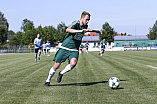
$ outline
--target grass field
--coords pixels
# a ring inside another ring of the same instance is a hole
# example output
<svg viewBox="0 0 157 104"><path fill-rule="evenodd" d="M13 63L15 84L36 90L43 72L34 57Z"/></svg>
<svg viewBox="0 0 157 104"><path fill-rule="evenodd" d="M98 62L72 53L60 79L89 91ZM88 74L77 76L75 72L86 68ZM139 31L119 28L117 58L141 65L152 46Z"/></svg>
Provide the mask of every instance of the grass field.
<svg viewBox="0 0 157 104"><path fill-rule="evenodd" d="M97 52L91 52L87 55L86 53L80 54L78 63L76 67L71 71L65 74L61 83L57 83L58 72L62 70L67 64L67 62L63 63L60 68L52 79L51 86L49 87L44 86L45 81L48 75L49 70L52 66L54 64L53 59L54 55L52 52L50 57L44 56L42 53L41 60L36 62L34 60L34 54L25 53L15 54L10 54L0 55L0 104L115 104L156 104L157 102L157 51L128 51L126 52L105 52L104 56L100 57ZM109 78L114 76L119 78L121 82L119 88L114 90L108 87L108 82Z"/></svg>

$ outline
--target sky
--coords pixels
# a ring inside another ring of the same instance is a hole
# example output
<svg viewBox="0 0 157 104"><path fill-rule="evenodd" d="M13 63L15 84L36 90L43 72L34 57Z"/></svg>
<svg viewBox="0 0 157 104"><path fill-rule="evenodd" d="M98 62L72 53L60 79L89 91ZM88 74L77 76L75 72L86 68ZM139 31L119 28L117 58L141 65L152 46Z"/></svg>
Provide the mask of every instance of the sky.
<svg viewBox="0 0 157 104"><path fill-rule="evenodd" d="M80 20L81 12L85 11L89 12L91 15L91 19L88 24L90 29L96 29L100 30L102 29L102 25L106 22L108 22L111 27L114 28L115 31L119 33L125 33L132 35L147 35L149 32L149 28L152 28L155 23L157 19L157 0L0 0L0 11L3 13L9 24L9 30L13 30L15 32L21 31L20 28L22 26L22 22L25 18L26 19L33 21L35 28L36 28L41 25L42 27L49 26L53 26L56 28L59 23L64 22L67 26L71 24L72 22L76 20Z"/></svg>

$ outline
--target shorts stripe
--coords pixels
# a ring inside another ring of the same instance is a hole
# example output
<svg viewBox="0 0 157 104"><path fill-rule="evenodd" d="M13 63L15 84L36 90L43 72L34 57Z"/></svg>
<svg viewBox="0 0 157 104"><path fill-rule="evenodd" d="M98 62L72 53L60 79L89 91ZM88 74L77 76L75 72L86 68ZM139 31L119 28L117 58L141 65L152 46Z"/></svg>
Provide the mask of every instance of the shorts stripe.
<svg viewBox="0 0 157 104"><path fill-rule="evenodd" d="M71 49L61 46L60 47L60 48L71 51L79 51L76 49Z"/></svg>

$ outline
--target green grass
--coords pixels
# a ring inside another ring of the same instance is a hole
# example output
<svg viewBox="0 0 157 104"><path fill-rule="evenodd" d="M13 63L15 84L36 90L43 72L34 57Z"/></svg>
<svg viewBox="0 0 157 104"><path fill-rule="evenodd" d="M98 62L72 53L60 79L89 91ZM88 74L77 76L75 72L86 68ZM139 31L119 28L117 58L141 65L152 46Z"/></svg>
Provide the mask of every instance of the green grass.
<svg viewBox="0 0 157 104"><path fill-rule="evenodd" d="M0 104L106 104L115 104L113 103L122 104L156 104L157 100L157 69L151 68L146 65L157 67L157 51L130 51L126 52L105 52L104 56L100 57L97 52L91 52L87 55L86 53L80 54L78 63L76 67L71 71L65 74L61 83L57 83L58 72L62 70L67 64L67 62L63 63L52 79L51 86L49 87L44 86L45 81L47 78L50 69L54 63L53 61L54 55L52 52L50 57L44 56L42 53L41 60L37 62L34 61L34 54L22 54L24 53L16 54L10 54L0 55ZM119 88L114 90L109 88L108 81L110 77L118 77L121 82Z"/></svg>

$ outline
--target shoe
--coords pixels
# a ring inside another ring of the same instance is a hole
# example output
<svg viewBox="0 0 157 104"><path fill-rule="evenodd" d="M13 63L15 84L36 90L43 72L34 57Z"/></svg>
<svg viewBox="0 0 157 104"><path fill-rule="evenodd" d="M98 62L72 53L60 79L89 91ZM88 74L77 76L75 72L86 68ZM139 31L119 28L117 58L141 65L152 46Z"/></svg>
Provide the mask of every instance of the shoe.
<svg viewBox="0 0 157 104"><path fill-rule="evenodd" d="M50 86L50 82L45 82L45 86Z"/></svg>
<svg viewBox="0 0 157 104"><path fill-rule="evenodd" d="M100 55L100 54L101 53L97 54Z"/></svg>
<svg viewBox="0 0 157 104"><path fill-rule="evenodd" d="M62 79L63 73L62 75L59 71L59 75L57 79L57 82L60 83Z"/></svg>
<svg viewBox="0 0 157 104"><path fill-rule="evenodd" d="M40 57L38 57L38 60L40 60Z"/></svg>
<svg viewBox="0 0 157 104"><path fill-rule="evenodd" d="M37 62L37 59L35 59L35 62Z"/></svg>

